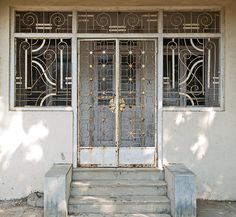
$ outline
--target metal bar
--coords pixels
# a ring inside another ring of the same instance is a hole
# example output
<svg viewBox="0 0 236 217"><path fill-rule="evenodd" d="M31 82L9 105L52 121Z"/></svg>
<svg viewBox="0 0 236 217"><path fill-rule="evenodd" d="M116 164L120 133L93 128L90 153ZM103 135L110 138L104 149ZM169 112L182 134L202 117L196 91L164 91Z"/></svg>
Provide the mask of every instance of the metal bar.
<svg viewBox="0 0 236 217"><path fill-rule="evenodd" d="M210 79L211 65L211 49L208 49L208 57L207 62L208 60L207 73L207 86L209 90L210 87ZM210 39L207 40L210 41Z"/></svg>
<svg viewBox="0 0 236 217"><path fill-rule="evenodd" d="M11 19L11 24L10 28L11 32L10 37L10 91L10 110L14 110L15 99L16 93L15 86L14 81L15 83L15 69L16 63L15 65L16 59L16 54L15 50L16 48L14 36L15 20L15 10L13 9L11 9L11 15L10 13Z"/></svg>
<svg viewBox="0 0 236 217"><path fill-rule="evenodd" d="M160 36L167 38L217 38L221 37L221 34L219 33L164 33Z"/></svg>
<svg viewBox="0 0 236 217"><path fill-rule="evenodd" d="M175 49L172 49L172 87L174 90L175 86Z"/></svg>
<svg viewBox="0 0 236 217"><path fill-rule="evenodd" d="M48 39L48 38L52 39L56 39L60 38L69 39L73 37L74 35L76 38L75 34L69 33L45 33L47 34L43 33L14 33L14 37L19 38L33 38Z"/></svg>
<svg viewBox="0 0 236 217"><path fill-rule="evenodd" d="M25 89L27 89L27 85L28 81L27 82L28 75L27 71L28 73L28 51L29 50L25 49ZM28 42L28 39L25 39L26 42Z"/></svg>
<svg viewBox="0 0 236 217"><path fill-rule="evenodd" d="M121 39L125 40L132 39L144 39L142 40L148 39L146 40L156 38L161 34L155 33L146 33L142 34L138 33L103 33L78 33L77 36L78 38L86 40L85 39L95 40L100 39L109 39L107 40Z"/></svg>
<svg viewBox="0 0 236 217"><path fill-rule="evenodd" d="M163 37L159 37L158 44L158 53L157 66L157 72L156 70L157 78L157 88L156 86L157 97L156 101L157 105L154 107L158 110L155 111L156 116L155 121L156 119L156 125L155 123L156 128L155 131L157 135L156 134L157 156L157 165L159 169L163 169L163 110L162 112L163 106ZM162 34L163 28L163 12L159 12L159 32L161 32Z"/></svg>
<svg viewBox="0 0 236 217"><path fill-rule="evenodd" d="M94 39L101 38L107 38L111 39L122 38L122 39L129 38L134 38L132 39L141 38L145 39L152 38L162 37L171 38L175 38L173 37L181 38L185 37L192 38L220 38L222 34L220 33L121 33L77 33L76 36L83 39L88 38ZM68 38L68 39L73 37L73 33L47 33L46 37L44 33L14 33L14 37L19 38L40 38L42 39L47 38L51 38L55 39L60 38Z"/></svg>
<svg viewBox="0 0 236 217"><path fill-rule="evenodd" d="M119 41L120 40L116 39L116 60L115 62L116 66L115 77L116 81L115 86L115 136L116 154L117 166L119 166L119 155L120 137L120 117L119 106L120 88L120 54Z"/></svg>
<svg viewBox="0 0 236 217"><path fill-rule="evenodd" d="M35 10L40 11L38 10L45 11L54 11L69 12L73 10L91 12L95 12L93 11L100 12L118 12L116 11L124 12L128 12L132 11L137 12L155 12L160 10L171 11L175 11L179 10L183 11L187 11L191 10L196 11L218 11L222 9L222 7L213 5L209 6L210 5L204 6L117 6L109 6L111 7L103 6L96 6L98 5L90 6L62 6L64 7L53 5L54 4L50 5L49 4L46 6L32 6L34 5L28 6L20 6L14 7L15 10L19 11L30 11Z"/></svg>
<svg viewBox="0 0 236 217"><path fill-rule="evenodd" d="M79 125L79 114L78 110L79 102L78 94L79 86L78 88L79 80L79 67L80 67L79 63L80 59L80 55L77 56L77 54L80 51L77 38L76 36L77 22L77 12L73 10L72 25L73 26L72 31L73 35L72 40L72 72L71 79L68 81L72 81L72 99L73 119L73 154L72 159L74 168L77 167L79 160L79 146L78 148L79 140L79 131L78 133Z"/></svg>
<svg viewBox="0 0 236 217"><path fill-rule="evenodd" d="M63 89L63 51L64 50L60 49L60 89ZM60 39L60 43L61 42L64 40Z"/></svg>
<svg viewBox="0 0 236 217"><path fill-rule="evenodd" d="M219 47L220 47L219 51L220 57L220 68L219 66L220 74L220 106L222 110L225 110L225 91L224 87L225 81L225 52L224 54L225 46L225 16L224 9L221 9L221 21L220 25L222 37L221 35L220 39L220 43Z"/></svg>

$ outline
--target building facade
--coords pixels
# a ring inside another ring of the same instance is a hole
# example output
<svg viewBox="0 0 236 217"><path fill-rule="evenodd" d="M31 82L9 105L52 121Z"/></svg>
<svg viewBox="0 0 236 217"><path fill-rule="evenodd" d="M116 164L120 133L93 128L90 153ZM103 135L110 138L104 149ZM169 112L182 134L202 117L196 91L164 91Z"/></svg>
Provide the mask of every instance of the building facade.
<svg viewBox="0 0 236 217"><path fill-rule="evenodd" d="M1 38L0 42L1 102L0 163L0 199L9 199L23 197L34 191L43 191L43 178L46 171L55 163L72 163L74 167L160 167L169 163L183 163L196 174L198 198L220 200L235 200L236 190L233 184L236 177L235 158L235 138L236 121L234 96L236 91L235 79L234 55L236 51L236 43L234 39L236 34L235 16L236 3L232 0L220 1L216 0L204 1L131 1L127 2L119 1L29 1L0 1L0 26Z"/></svg>

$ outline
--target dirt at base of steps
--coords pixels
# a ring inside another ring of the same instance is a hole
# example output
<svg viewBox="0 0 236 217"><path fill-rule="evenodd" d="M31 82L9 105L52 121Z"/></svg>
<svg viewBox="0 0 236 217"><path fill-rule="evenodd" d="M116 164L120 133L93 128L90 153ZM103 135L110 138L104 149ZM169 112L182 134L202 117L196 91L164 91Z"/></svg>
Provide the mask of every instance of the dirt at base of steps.
<svg viewBox="0 0 236 217"><path fill-rule="evenodd" d="M197 213L197 217L236 217L236 201L214 201L202 200L198 200L197 203L197 208L198 206ZM43 217L43 208L34 207L27 205L26 200L25 198L20 200L0 201L0 217Z"/></svg>

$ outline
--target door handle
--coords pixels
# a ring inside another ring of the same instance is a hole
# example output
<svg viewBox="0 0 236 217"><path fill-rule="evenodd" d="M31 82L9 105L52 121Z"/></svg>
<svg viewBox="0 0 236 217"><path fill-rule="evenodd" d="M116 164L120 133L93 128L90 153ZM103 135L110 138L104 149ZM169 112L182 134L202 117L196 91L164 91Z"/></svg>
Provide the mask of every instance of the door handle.
<svg viewBox="0 0 236 217"><path fill-rule="evenodd" d="M109 102L109 109L113 112L115 112L116 108L116 106L115 102L116 98L115 97L117 96L113 96ZM123 98L119 98L119 111L122 112L125 110L125 105L126 107L125 100Z"/></svg>
<svg viewBox="0 0 236 217"><path fill-rule="evenodd" d="M125 105L126 107L125 100L122 98L120 98L119 101L119 109L122 113L125 109Z"/></svg>

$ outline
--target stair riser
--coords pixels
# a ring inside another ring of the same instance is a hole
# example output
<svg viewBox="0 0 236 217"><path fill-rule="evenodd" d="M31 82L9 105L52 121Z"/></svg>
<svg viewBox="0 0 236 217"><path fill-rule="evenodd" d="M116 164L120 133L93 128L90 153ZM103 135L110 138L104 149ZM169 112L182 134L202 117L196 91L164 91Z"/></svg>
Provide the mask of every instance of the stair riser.
<svg viewBox="0 0 236 217"><path fill-rule="evenodd" d="M113 204L109 205L105 204L101 205L97 204L85 204L69 205L69 212L70 214L93 213L107 213L105 214L111 213L109 214L116 213L123 213L127 214L131 213L146 213L144 212L153 213L166 213L164 214L170 213L170 207L169 203L162 203L160 204L156 203L152 203L142 204L136 203L138 204Z"/></svg>
<svg viewBox="0 0 236 217"><path fill-rule="evenodd" d="M68 217L171 217L170 215L166 214L151 214L147 213L141 214L116 214L112 215L108 214L109 215L105 214L97 214L99 213L94 214L82 213L84 214L71 215Z"/></svg>
<svg viewBox="0 0 236 217"><path fill-rule="evenodd" d="M138 179L147 180L162 180L164 179L164 175L163 172L148 172L148 173L144 171L139 172L135 172L121 171L123 172L117 171L99 172L95 171L91 172L87 171L81 172L75 171L74 170L72 179L75 180L88 180L86 179L93 180L118 180L122 179L131 180L140 180Z"/></svg>
<svg viewBox="0 0 236 217"><path fill-rule="evenodd" d="M95 187L97 186L91 187L86 187L82 186L80 187L71 189L71 196L95 196L99 195L108 196L113 196L132 195L136 195L145 196L143 195L150 196L160 196L165 195L167 194L167 190L166 186L155 186L157 187L150 186L146 186L138 187L140 186L130 187L121 186L103 187Z"/></svg>

